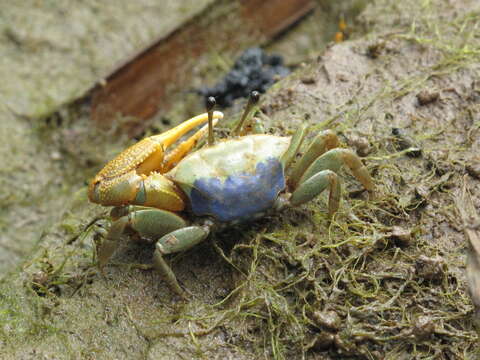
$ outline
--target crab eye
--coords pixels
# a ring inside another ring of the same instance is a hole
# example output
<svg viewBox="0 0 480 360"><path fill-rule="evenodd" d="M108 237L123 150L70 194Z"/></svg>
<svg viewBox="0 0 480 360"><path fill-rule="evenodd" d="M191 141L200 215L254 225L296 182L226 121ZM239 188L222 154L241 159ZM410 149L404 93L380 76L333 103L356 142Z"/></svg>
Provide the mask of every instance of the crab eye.
<svg viewBox="0 0 480 360"><path fill-rule="evenodd" d="M216 99L212 96L211 96L207 98L206 103L206 108L207 112L212 111L216 104Z"/></svg>
<svg viewBox="0 0 480 360"><path fill-rule="evenodd" d="M252 91L250 94L250 102L251 100L252 104L254 104L258 103L260 97L260 93L257 91Z"/></svg>
<svg viewBox="0 0 480 360"><path fill-rule="evenodd" d="M235 135L239 135L246 120L251 111L258 102L260 97L260 93L257 91L252 91L250 94L248 101L242 116L240 120L237 124L233 131L234 136Z"/></svg>
<svg viewBox="0 0 480 360"><path fill-rule="evenodd" d="M208 143L210 147L214 144L213 123L213 109L216 105L216 101L214 97L212 96L211 96L207 98L206 103L206 107L208 114Z"/></svg>

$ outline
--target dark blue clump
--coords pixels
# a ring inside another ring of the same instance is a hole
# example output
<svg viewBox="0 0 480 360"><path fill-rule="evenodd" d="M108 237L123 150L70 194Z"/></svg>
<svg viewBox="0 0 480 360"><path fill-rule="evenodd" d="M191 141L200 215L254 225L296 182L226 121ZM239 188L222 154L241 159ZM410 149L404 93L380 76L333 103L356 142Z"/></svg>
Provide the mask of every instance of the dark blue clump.
<svg viewBox="0 0 480 360"><path fill-rule="evenodd" d="M198 89L198 93L206 98L213 96L221 107L229 107L235 99L248 96L254 90L264 93L276 80L289 74L290 70L283 65L283 58L279 55L268 55L260 48L254 47L246 50L236 61L231 71L219 82L214 86L210 88L206 87Z"/></svg>
<svg viewBox="0 0 480 360"><path fill-rule="evenodd" d="M225 222L237 220L247 220L253 217L255 214L263 212L271 208L275 201L279 192L285 188L285 180L281 163L276 159L272 158L262 163L258 163L254 174L244 173L230 176L223 182L217 178L203 178L196 180L190 195L192 210L195 215L211 215L220 221Z"/></svg>

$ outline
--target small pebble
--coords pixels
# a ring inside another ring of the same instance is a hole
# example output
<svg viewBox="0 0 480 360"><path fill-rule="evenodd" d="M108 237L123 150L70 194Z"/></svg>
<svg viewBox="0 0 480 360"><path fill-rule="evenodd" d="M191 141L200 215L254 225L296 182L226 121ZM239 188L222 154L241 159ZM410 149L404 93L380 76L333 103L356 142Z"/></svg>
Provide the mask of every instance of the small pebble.
<svg viewBox="0 0 480 360"><path fill-rule="evenodd" d="M425 316L420 316L415 323L412 333L418 340L425 340L427 339L434 333L435 329L435 325L431 317Z"/></svg>
<svg viewBox="0 0 480 360"><path fill-rule="evenodd" d="M439 278L443 275L444 271L445 263L442 257L438 256L432 257L428 257L424 255L420 255L416 262L416 271L419 277L421 277L427 280L434 280Z"/></svg>
<svg viewBox="0 0 480 360"><path fill-rule="evenodd" d="M476 163L476 164L467 165L466 168L467 173L474 178L475 178L480 180L480 163Z"/></svg>
<svg viewBox="0 0 480 360"><path fill-rule="evenodd" d="M57 160L61 160L62 156L61 156L60 152L56 151L52 151L54 152L51 152L50 156L52 160L57 161Z"/></svg>
<svg viewBox="0 0 480 360"><path fill-rule="evenodd" d="M410 229L405 229L401 227L397 226L392 227L392 231L391 235L399 245L404 246L409 246L412 241L412 234Z"/></svg>
<svg viewBox="0 0 480 360"><path fill-rule="evenodd" d="M439 93L437 92L431 92L424 90L416 94L417 100L420 106L424 106L437 101L439 98Z"/></svg>
<svg viewBox="0 0 480 360"><path fill-rule="evenodd" d="M339 316L336 312L332 311L327 311L319 312L321 311L317 311L313 313L312 317L316 324L322 327L325 327L329 329L338 331L340 327L341 323L341 320Z"/></svg>
<svg viewBox="0 0 480 360"><path fill-rule="evenodd" d="M366 138L357 136L353 135L349 137L348 142L349 146L355 148L355 149L357 153L360 157L364 157L368 155L371 151L371 148L369 142Z"/></svg>

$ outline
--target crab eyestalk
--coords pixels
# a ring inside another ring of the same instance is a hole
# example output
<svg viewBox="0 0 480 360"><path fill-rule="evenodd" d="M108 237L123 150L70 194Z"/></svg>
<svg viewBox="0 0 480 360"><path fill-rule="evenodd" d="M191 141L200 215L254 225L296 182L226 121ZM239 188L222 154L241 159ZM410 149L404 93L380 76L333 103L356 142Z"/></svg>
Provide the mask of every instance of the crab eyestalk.
<svg viewBox="0 0 480 360"><path fill-rule="evenodd" d="M211 146L214 144L213 122L213 110L216 104L216 100L213 96L209 96L211 97L208 97L206 103L206 107L208 115L208 145Z"/></svg>
<svg viewBox="0 0 480 360"><path fill-rule="evenodd" d="M241 119L234 129L232 133L234 136L238 136L247 118L251 111L258 102L260 97L260 93L257 91L252 91L250 94L248 102L244 111L242 115Z"/></svg>

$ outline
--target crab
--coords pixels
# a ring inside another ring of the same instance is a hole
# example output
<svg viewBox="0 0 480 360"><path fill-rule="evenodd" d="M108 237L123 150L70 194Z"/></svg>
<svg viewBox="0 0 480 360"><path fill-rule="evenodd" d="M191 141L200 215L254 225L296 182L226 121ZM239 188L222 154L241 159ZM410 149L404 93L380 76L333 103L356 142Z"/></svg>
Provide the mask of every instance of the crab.
<svg viewBox="0 0 480 360"><path fill-rule="evenodd" d="M330 217L338 210L341 192L340 179L336 172L344 165L349 168L356 179L369 191L374 191L374 185L369 173L358 156L351 150L339 147L339 141L336 135L329 130L318 133L300 158L295 161L301 145L306 135L306 126L301 126L293 136L278 136L259 133L253 125L254 119L246 121L253 106L258 100L258 93L253 92L243 115L230 138L216 142L213 135L213 127L223 116L223 112L213 111L214 99L210 98L206 113L196 116L161 134L148 137L128 148L107 164L90 183L88 195L91 202L114 207L111 212L112 223L97 251L99 268L104 267L118 246L118 241L124 233L135 233L139 238L155 243L154 267L163 277L174 291L182 297L186 295L164 257L165 255L186 250L206 239L212 231L260 217L288 206L299 206L313 199L328 187L329 192L328 211ZM206 125L166 154L166 149L191 130L208 121ZM208 144L193 152L194 147L208 131Z"/></svg>

